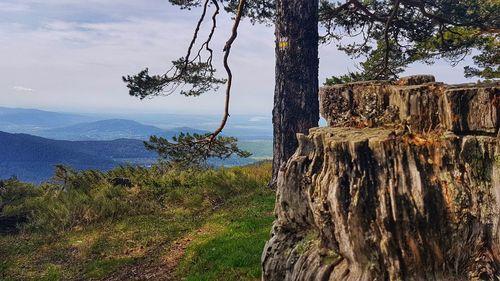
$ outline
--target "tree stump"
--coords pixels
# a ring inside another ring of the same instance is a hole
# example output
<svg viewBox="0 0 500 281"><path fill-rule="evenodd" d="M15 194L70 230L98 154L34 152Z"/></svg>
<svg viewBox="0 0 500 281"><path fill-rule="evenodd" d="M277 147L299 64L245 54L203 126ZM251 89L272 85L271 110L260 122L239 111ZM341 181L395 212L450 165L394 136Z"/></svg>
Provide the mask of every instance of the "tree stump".
<svg viewBox="0 0 500 281"><path fill-rule="evenodd" d="M421 84L385 81L347 84L323 88L320 93L322 114L331 127L311 129L309 136L298 134L299 147L279 174L275 212L277 217L262 256L263 268L263 280L353 280L500 280L500 139L497 135L500 123L500 85L470 85L448 86L429 79L420 79L428 82Z"/></svg>

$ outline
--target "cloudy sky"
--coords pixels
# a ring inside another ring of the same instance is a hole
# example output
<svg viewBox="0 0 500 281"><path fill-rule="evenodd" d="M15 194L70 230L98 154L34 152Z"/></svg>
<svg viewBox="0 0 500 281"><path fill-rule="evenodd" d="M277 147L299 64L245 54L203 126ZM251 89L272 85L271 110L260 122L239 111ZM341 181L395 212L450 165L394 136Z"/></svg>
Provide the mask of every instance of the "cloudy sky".
<svg viewBox="0 0 500 281"><path fill-rule="evenodd" d="M141 101L129 96L120 76L136 73L147 66L152 72L161 73L169 67L170 61L183 56L200 10L184 11L170 5L167 0L15 0L0 0L0 106L36 108L61 111L117 113L129 112L168 113L219 113L223 105L223 92L205 94L198 98L188 98L176 95ZM270 114L272 106L274 71L274 40L272 28L252 25L246 20L241 27L238 38L234 46L230 63L235 77L232 107L232 112L248 114ZM332 45L320 47L320 82L324 81L325 77L355 69L354 63ZM415 65L408 69L407 74L434 73L438 80L450 83L465 82L462 72L463 64L453 68L444 61L431 66ZM223 44L230 34L230 16L222 14L213 46L219 51L217 58L220 62ZM219 74L224 75L219 62Z"/></svg>

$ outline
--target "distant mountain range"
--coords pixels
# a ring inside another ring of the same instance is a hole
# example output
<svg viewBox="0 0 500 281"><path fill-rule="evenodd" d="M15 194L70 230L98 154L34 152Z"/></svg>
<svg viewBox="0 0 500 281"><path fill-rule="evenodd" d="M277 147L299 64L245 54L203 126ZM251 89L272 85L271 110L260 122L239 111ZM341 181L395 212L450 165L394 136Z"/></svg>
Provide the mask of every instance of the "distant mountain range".
<svg viewBox="0 0 500 281"><path fill-rule="evenodd" d="M153 135L169 138L181 132L196 133L200 134L209 132L208 130L196 129L189 127L192 123L203 127L208 122L212 128L218 124L219 119L212 116L196 116L191 119L184 115L177 118L173 115L168 115L166 119L157 118L162 127L147 125L132 120L111 118L102 119L103 116L87 116L75 114L50 112L33 109L21 109L0 107L0 179L16 176L22 180L32 182L43 182L52 176L55 164L65 164L79 170L90 169L107 170L125 163L148 165L156 161L158 155L145 149L143 142ZM262 123L266 121L259 118L239 117L231 120L236 120L236 125L230 126L223 132L232 136L243 137L239 143L240 147L253 153L253 158L245 159L234 157L227 159L210 159L209 163L215 166L224 165L228 166L247 164L258 160L269 159L272 155L272 141ZM184 126L171 129L161 129L167 125L169 119L176 125Z"/></svg>
<svg viewBox="0 0 500 281"><path fill-rule="evenodd" d="M40 137L26 134L11 134L0 131L0 180L15 176L24 181L38 183L48 180L53 174L55 165L64 164L79 170L93 169L105 171L118 166L128 164L146 166L152 164L158 159L155 152L147 151L144 146L143 141L131 139L120 139L108 141L77 141L55 140ZM228 166L248 164L259 160L268 159L272 150L271 143L266 143L262 141L245 141L241 143L241 149L246 149L254 153L254 157L246 159L235 157L227 159L210 159L209 164L216 166L224 165Z"/></svg>
<svg viewBox="0 0 500 281"><path fill-rule="evenodd" d="M133 120L121 119L109 119L99 120L95 117L66 113L60 113L30 109L20 109L0 107L0 130L11 133L25 133L52 139L65 140L112 140L121 138L147 140L151 135L155 135L170 138L182 132L189 133L197 133L202 134L209 131L185 127L181 127L169 129L162 129L154 126L142 124Z"/></svg>
<svg viewBox="0 0 500 281"><path fill-rule="evenodd" d="M164 130L154 126L146 125L131 120L119 119L110 119L108 120L104 120L85 123L81 123L65 127L49 129L40 131L33 133L36 135L54 139L65 140L110 140L124 138L146 140L152 135L163 136L161 137L171 138L180 132L191 133L208 133L206 131L185 127L168 130Z"/></svg>
<svg viewBox="0 0 500 281"><path fill-rule="evenodd" d="M122 164L131 163L144 165L153 162L156 158L155 152L147 151L144 147L143 142L139 140L121 139L110 141L67 141L53 140L25 134L13 134L0 132L0 179L9 177L14 175L23 180L33 182L40 182L47 179L53 174L54 166L58 164L65 164L79 170L90 169L107 170Z"/></svg>
<svg viewBox="0 0 500 281"><path fill-rule="evenodd" d="M75 114L51 112L34 109L8 108L4 107L0 107L0 130L9 132L28 133L45 129L68 126L84 122L88 122L97 121L98 119L92 117Z"/></svg>
<svg viewBox="0 0 500 281"><path fill-rule="evenodd" d="M118 138L136 138L145 139L145 135L151 133L170 136L181 131L194 132L204 132L211 131L220 124L220 115L194 115L142 113L105 114L80 114L52 112L35 109L12 108L0 107L0 131L12 133L25 133L54 139L77 140L108 140ZM272 126L270 117L246 115L232 115L224 130L224 134L236 137L242 140L272 140Z"/></svg>

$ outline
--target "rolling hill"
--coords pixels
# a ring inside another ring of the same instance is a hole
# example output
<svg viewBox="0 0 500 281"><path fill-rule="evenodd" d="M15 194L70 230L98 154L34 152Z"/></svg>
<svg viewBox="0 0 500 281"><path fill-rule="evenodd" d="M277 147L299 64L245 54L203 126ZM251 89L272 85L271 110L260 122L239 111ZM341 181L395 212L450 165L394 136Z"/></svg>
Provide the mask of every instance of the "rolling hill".
<svg viewBox="0 0 500 281"><path fill-rule="evenodd" d="M186 127L180 128L176 128L169 130L164 130L154 126L145 125L135 121L123 119L109 119L92 122L81 123L65 127L49 129L37 132L35 132L36 135L53 139L66 140L111 140L123 138L132 139L147 140L152 135L156 135L170 138L180 132L199 133L205 133L205 131L195 129Z"/></svg>
<svg viewBox="0 0 500 281"><path fill-rule="evenodd" d="M34 109L12 108L0 107L0 130L16 133L29 133L45 129L51 128L68 126L84 122L91 122L96 120L96 118L76 114L52 112Z"/></svg>
<svg viewBox="0 0 500 281"><path fill-rule="evenodd" d="M129 163L146 164L155 160L156 156L154 152L147 151L140 140L121 139L110 141L67 141L53 140L25 134L13 134L0 132L0 178L7 178L14 175L25 181L36 182L40 182L47 179L52 175L55 165L60 164L65 164L79 170L90 169L108 170L121 164Z"/></svg>
<svg viewBox="0 0 500 281"><path fill-rule="evenodd" d="M13 134L0 131L0 180L15 176L24 181L38 183L45 181L53 175L54 166L60 164L68 165L78 170L95 169L104 171L123 164L150 165L158 159L155 152L147 151L143 145L143 141L134 139L119 139L107 141L78 141L56 140L25 134ZM224 166L244 165L260 160L269 159L269 144L260 142L243 141L240 146L255 154L250 158L231 157L227 159L209 159L208 164L215 166Z"/></svg>
<svg viewBox="0 0 500 281"><path fill-rule="evenodd" d="M14 108L0 107L0 131L12 133L24 133L53 139L76 140L108 140L120 138L136 138L143 139L152 134L158 134L169 137L180 132L201 133L211 131L220 124L220 116L214 115L175 114L135 113L64 113L47 111L35 109ZM243 140L272 140L272 129L270 116L239 115L232 115L223 133Z"/></svg>
<svg viewBox="0 0 500 281"><path fill-rule="evenodd" d="M188 127L195 123L197 127L204 128L204 123L214 121L206 116L188 116L180 115L156 116L158 120L165 120L161 124L161 128L126 119L108 119L104 116L93 115L88 116L66 113L61 113L32 109L21 109L0 107L0 179L15 175L22 180L38 183L48 179L52 176L55 164L65 164L78 169L93 169L106 170L124 163L148 165L156 161L158 155L145 149L143 143L151 135L157 135L169 138L181 132L197 133L201 134L209 132ZM228 127L224 134L240 137L240 147L253 153L252 157L248 159L233 157L226 159L209 159L208 164L215 166L226 165L224 166L242 165L265 159L269 159L272 155L272 140L267 137L262 125L265 120L246 117L232 119L236 124ZM144 120L147 124L151 121Z"/></svg>

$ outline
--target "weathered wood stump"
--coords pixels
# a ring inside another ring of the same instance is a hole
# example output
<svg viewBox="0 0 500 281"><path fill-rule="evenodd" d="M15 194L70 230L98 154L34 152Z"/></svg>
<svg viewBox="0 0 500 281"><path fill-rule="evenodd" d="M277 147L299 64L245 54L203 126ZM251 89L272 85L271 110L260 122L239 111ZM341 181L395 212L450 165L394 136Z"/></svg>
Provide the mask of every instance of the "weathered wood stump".
<svg viewBox="0 0 500 281"><path fill-rule="evenodd" d="M263 254L263 280L466 280L500 280L500 140L497 135L500 122L500 93L498 85L455 87L432 82L421 85L402 86L386 82L370 82L363 84L346 84L322 89L321 96L322 113L332 127L311 129L309 136L298 135L299 147L279 175L276 208L277 218Z"/></svg>

